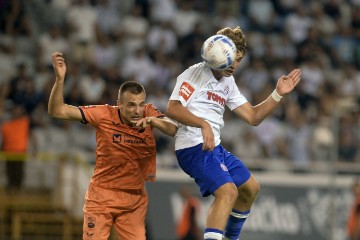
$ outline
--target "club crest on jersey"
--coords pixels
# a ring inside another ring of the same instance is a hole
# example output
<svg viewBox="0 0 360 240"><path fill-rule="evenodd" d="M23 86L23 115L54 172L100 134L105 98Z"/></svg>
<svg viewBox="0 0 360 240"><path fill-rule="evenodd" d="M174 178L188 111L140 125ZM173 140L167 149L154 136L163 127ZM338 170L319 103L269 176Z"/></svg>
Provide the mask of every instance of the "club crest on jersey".
<svg viewBox="0 0 360 240"><path fill-rule="evenodd" d="M222 163L221 162L220 167L221 167L223 171L228 171L227 167Z"/></svg>
<svg viewBox="0 0 360 240"><path fill-rule="evenodd" d="M229 91L229 86L227 85L224 89L225 96L226 95L228 95Z"/></svg>
<svg viewBox="0 0 360 240"><path fill-rule="evenodd" d="M225 102L226 102L225 98L222 97L215 93L209 91L207 92L208 100L210 100L216 102L222 105L223 106L225 106Z"/></svg>
<svg viewBox="0 0 360 240"><path fill-rule="evenodd" d="M183 82L180 88L179 92L179 96L183 97L185 101L189 101L188 100L194 92L195 89L190 84L186 82Z"/></svg>

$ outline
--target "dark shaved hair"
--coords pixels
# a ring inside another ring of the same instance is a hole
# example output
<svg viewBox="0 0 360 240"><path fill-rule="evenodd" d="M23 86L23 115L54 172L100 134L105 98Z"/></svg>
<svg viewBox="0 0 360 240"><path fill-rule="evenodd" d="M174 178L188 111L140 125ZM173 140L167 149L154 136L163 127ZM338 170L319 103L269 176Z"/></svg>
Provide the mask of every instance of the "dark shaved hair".
<svg viewBox="0 0 360 240"><path fill-rule="evenodd" d="M136 95L140 94L144 92L146 94L144 87L139 83L134 81L128 81L124 83L120 86L120 88L118 94L118 100L121 101L123 100L121 98L124 93L125 92L129 92Z"/></svg>

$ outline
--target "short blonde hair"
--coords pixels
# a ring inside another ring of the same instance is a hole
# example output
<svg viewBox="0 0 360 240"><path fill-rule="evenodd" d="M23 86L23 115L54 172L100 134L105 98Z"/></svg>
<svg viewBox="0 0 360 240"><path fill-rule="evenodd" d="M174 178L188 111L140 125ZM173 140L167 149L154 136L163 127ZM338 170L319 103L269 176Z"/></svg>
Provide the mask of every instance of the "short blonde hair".
<svg viewBox="0 0 360 240"><path fill-rule="evenodd" d="M223 35L227 36L228 37L235 43L237 50L241 52L245 55L246 53L246 39L244 34L239 26L238 26L233 29L229 27L224 28L219 30L216 34Z"/></svg>

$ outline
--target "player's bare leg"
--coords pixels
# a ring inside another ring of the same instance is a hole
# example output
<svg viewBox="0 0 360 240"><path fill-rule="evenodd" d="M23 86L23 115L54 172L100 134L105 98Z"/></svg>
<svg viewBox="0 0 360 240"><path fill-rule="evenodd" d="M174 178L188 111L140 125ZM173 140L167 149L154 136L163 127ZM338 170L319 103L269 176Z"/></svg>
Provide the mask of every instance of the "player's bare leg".
<svg viewBox="0 0 360 240"><path fill-rule="evenodd" d="M233 183L226 183L214 192L215 199L212 204L209 210L207 218L204 239L222 239L222 235L226 225L229 215L234 204L238 196L238 190Z"/></svg>
<svg viewBox="0 0 360 240"><path fill-rule="evenodd" d="M260 185L259 184L253 176L251 174L251 177L242 185L238 188L238 196L235 202L234 207L236 210L245 211L249 210L254 202L255 202L257 195L260 189Z"/></svg>
<svg viewBox="0 0 360 240"><path fill-rule="evenodd" d="M238 196L235 202L234 207L231 212L227 223L225 235L225 239L238 239L243 225L248 216L250 212L251 207L255 200L260 189L260 185L252 175L247 182L246 182L238 188Z"/></svg>

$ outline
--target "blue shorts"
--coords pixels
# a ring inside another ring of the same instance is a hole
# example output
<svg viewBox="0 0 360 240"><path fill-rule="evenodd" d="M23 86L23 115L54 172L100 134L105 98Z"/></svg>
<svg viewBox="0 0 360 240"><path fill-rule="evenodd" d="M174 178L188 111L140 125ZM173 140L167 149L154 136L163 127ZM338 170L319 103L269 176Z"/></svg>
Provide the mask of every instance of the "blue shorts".
<svg viewBox="0 0 360 240"><path fill-rule="evenodd" d="M238 188L250 178L250 172L240 159L226 150L220 145L216 146L213 151L202 151L202 143L193 147L177 150L176 154L179 165L183 171L193 178L200 188L201 193L203 197L211 195L220 187L226 183L234 183Z"/></svg>

